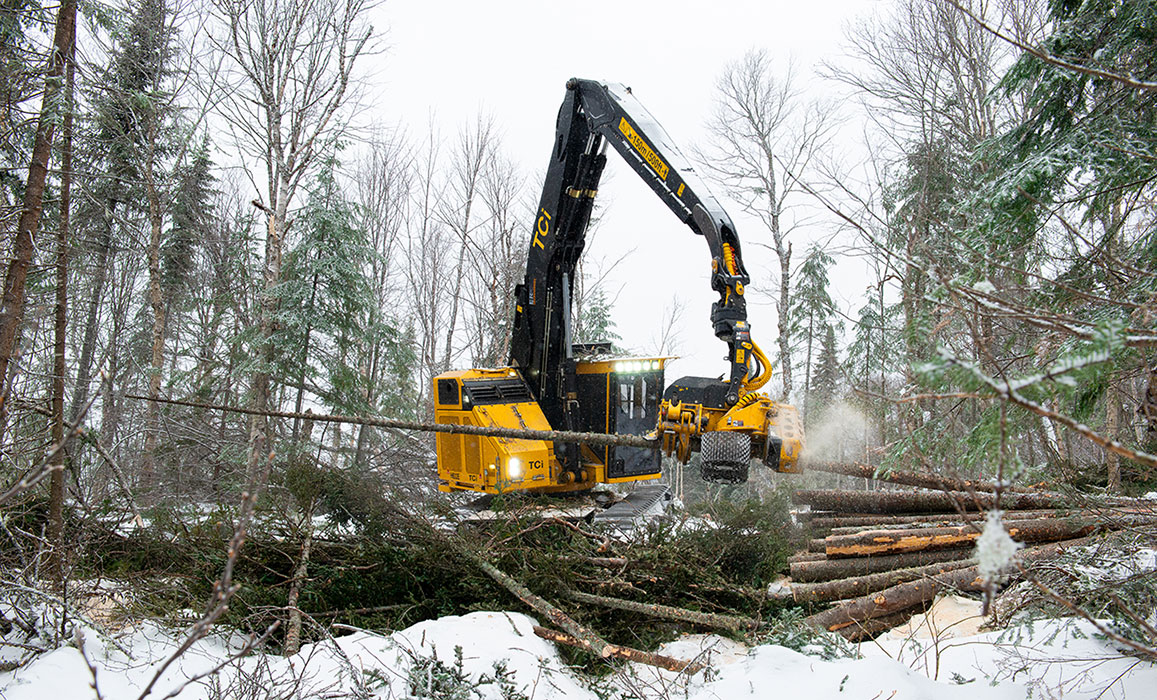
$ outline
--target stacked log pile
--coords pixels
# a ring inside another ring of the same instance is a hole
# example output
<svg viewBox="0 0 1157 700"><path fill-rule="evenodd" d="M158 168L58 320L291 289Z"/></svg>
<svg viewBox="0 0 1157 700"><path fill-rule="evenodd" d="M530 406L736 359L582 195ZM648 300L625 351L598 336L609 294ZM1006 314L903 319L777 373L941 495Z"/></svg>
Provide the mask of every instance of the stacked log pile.
<svg viewBox="0 0 1157 700"><path fill-rule="evenodd" d="M1024 544L1014 563L1014 568L1086 541L1092 535L1112 529L1157 523L1153 509L1132 499L1107 499L1094 503L1077 503L1067 495L1027 489L1007 489L998 499L990 484L910 472L875 475L869 466L825 463L808 465L809 469L883 480L928 490L879 491L823 490L798 491L792 496L815 536L806 550L790 559L790 581L777 595L800 604L832 606L808 617L809 623L859 642L903 622L926 607L940 593L950 591L980 592L986 587L972 558L989 509L999 505L1005 530L1015 540Z"/></svg>

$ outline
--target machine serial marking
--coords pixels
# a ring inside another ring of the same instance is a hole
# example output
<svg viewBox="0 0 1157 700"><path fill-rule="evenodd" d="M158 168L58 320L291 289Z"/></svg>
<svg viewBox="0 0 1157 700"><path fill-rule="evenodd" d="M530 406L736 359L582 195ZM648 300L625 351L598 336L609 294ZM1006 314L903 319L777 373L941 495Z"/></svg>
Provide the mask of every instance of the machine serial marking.
<svg viewBox="0 0 1157 700"><path fill-rule="evenodd" d="M551 216L545 209L541 209L541 215L536 222L536 227L533 244L544 250L545 246L540 239L541 235L544 239L549 233L549 229Z"/></svg>
<svg viewBox="0 0 1157 700"><path fill-rule="evenodd" d="M627 140L660 177L664 182L669 172L669 167L651 148L646 142L633 128L624 117L620 118L619 130Z"/></svg>

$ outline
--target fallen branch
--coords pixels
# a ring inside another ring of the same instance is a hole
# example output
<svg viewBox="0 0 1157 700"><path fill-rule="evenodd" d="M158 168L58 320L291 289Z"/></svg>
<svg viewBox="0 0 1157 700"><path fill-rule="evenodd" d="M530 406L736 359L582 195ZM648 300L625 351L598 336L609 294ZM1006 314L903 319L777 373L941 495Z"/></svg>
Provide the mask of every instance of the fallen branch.
<svg viewBox="0 0 1157 700"><path fill-rule="evenodd" d="M757 620L735 616L701 612L657 604L650 604L589 594L576 591L566 591L561 595L574 601L604 606L609 608L623 610L660 618L676 620L693 624L736 631L751 630L757 629L761 623Z"/></svg>
<svg viewBox="0 0 1157 700"><path fill-rule="evenodd" d="M604 656L608 656L650 665L679 673L686 673L692 676L708 667L703 663L692 661L686 661L659 654L616 645L607 645L607 652ZM590 650L585 642L562 632L539 626L534 626L533 630L536 635L549 641L575 647Z"/></svg>
<svg viewBox="0 0 1157 700"><path fill-rule="evenodd" d="M612 646L592 631L576 622L562 611L544 599L536 595L520 583L474 553L463 551L480 569L514 595L557 626L562 628L575 639L576 645L589 651L602 658L612 655Z"/></svg>

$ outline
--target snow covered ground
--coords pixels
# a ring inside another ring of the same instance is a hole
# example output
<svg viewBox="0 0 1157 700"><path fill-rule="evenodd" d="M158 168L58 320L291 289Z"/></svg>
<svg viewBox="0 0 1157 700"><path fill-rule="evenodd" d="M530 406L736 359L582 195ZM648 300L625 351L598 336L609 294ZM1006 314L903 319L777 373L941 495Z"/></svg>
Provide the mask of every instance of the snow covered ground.
<svg viewBox="0 0 1157 700"><path fill-rule="evenodd" d="M615 673L594 678L566 666L554 645L533 635L533 618L514 612L479 612L423 622L391 635L357 632L306 647L295 657L258 654L228 661L245 641L238 636L204 638L157 675L184 637L150 623L122 631L113 641L87 629L82 654L75 643L43 654L22 668L0 674L0 698L7 700L66 700L97 697L93 677L103 699L137 698L156 676L150 698L392 698L515 699L685 698L689 700L729 700L733 698L773 698L893 700L910 699L1130 698L1140 700L1157 696L1157 666L1125 655L1097 635L1091 624L1068 620L1044 621L998 633L974 633L967 601L943 629L917 623L903 634L860 645L854 656L829 660L771 644L752 648L712 635L691 635L667 645L661 652L680 658L708 661L712 668L691 678L637 664L627 664Z"/></svg>

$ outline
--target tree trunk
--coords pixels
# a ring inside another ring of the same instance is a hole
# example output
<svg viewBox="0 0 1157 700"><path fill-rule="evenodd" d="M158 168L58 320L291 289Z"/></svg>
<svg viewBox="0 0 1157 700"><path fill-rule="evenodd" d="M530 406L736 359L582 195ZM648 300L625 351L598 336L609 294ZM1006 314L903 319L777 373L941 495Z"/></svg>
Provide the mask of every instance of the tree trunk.
<svg viewBox="0 0 1157 700"><path fill-rule="evenodd" d="M940 590L947 588L968 591L983 591L983 582L975 565L952 571L899 584L848 602L842 605L806 618L806 622L831 632L839 632L846 628L853 627L873 619L887 616L932 601Z"/></svg>
<svg viewBox="0 0 1157 700"><path fill-rule="evenodd" d="M896 585L972 566L971 560L961 560L883 572L812 584L792 584L790 588L792 600L797 604L824 602L847 599L866 595Z"/></svg>
<svg viewBox="0 0 1157 700"><path fill-rule="evenodd" d="M972 550L958 549L895 555L890 555L795 563L789 564L790 577L794 580L804 582L817 582L834 580L938 563L963 560L971 558Z"/></svg>
<svg viewBox="0 0 1157 700"><path fill-rule="evenodd" d="M435 424L367 416L350 416L272 411L265 411L179 400L160 399L160 403L218 410L254 416L261 415L293 420L298 418L325 423L361 425L459 435L467 435L562 442L595 446L620 446L658 449L658 441L644 436L547 430L527 430L499 427L439 423ZM131 395L130 398L147 400L147 397Z"/></svg>
<svg viewBox="0 0 1157 700"><path fill-rule="evenodd" d="M443 361L438 369L444 371L449 368L452 359L453 339L458 314L460 298L462 293L462 268L465 260L466 246L464 242L460 249L457 263L454 274L455 281L454 290L451 300L450 316L447 326Z"/></svg>
<svg viewBox="0 0 1157 700"><path fill-rule="evenodd" d="M313 276L310 296L305 315L309 320L306 325L301 352L301 366L298 378L298 384L295 402L295 412L300 413L302 412L312 330L312 323L314 307L318 285L318 275L316 272ZM294 420L292 429L290 454L298 454L301 425L301 420Z"/></svg>
<svg viewBox="0 0 1157 700"><path fill-rule="evenodd" d="M1111 379L1106 395L1106 423L1105 427L1106 437L1115 441L1119 439L1120 406L1121 402L1116 390L1114 381ZM1107 487L1108 493L1114 494L1119 493L1121 485L1120 464L1120 458L1118 454L1112 451L1106 451Z"/></svg>
<svg viewBox="0 0 1157 700"><path fill-rule="evenodd" d="M251 416L246 478L252 489L266 483L271 457L268 436L270 423L265 413L268 409L270 396L270 371L275 355L272 339L277 308L276 286L280 280L282 249L281 240L286 219L285 183L279 180L276 185L275 211L267 211L267 234L263 267L263 287L260 298L259 363L253 377L252 402L254 412Z"/></svg>
<svg viewBox="0 0 1157 700"><path fill-rule="evenodd" d="M75 422L83 405L87 402L94 370L93 365L97 341L99 313L107 279L112 247L112 230L115 219L116 200L110 200L106 205L98 243L96 267L93 273L91 296L89 300L78 370L76 392L70 412L70 421Z"/></svg>
<svg viewBox="0 0 1157 700"><path fill-rule="evenodd" d="M823 540L826 555L831 559L838 558L872 556L972 547L981 534L980 524L968 524L956 527L938 528L921 528L901 530L871 530L855 534L829 536ZM1085 536L1103 528L1103 523L1094 517L1079 518L1056 518L1005 522L1004 528L1012 538L1020 542L1042 542L1057 541Z"/></svg>
<svg viewBox="0 0 1157 700"><path fill-rule="evenodd" d="M147 253L149 278L148 289L148 299L153 314L151 351L148 381L148 397L152 399L159 398L163 366L166 314L166 308L161 278L162 208L156 181L155 164L155 150L157 135L154 117L148 135L149 144L144 173L145 187L149 213L150 235ZM156 466L156 449L160 428L160 404L151 399L146 408L146 419L143 460L139 481L139 487L147 501L153 488Z"/></svg>
<svg viewBox="0 0 1157 700"><path fill-rule="evenodd" d="M955 513L958 509L975 511L992 509L994 502L993 495L982 493L952 492L893 492L818 490L804 490L793 493L792 502L797 505L809 505L814 508L839 512L862 513L934 513L938 512ZM1003 509L1014 510L1063 508L1073 505L1071 498L1063 494L1042 492L1003 494L1000 505Z"/></svg>
<svg viewBox="0 0 1157 700"><path fill-rule="evenodd" d="M734 616L700 612L656 604L640 603L633 601L589 594L576 591L567 591L563 596L575 601L643 614L653 617L676 620L693 624L736 631L759 629L760 624L757 620Z"/></svg>
<svg viewBox="0 0 1157 700"><path fill-rule="evenodd" d="M666 669L670 671L692 675L705 669L706 665L698 662L682 660L667 656L626 647L608 644L606 656L641 663ZM589 650L587 643L571 635L535 625L533 629L535 634L544 639L574 647Z"/></svg>
<svg viewBox="0 0 1157 700"><path fill-rule="evenodd" d="M9 366L14 354L19 329L23 321L27 273L35 252L33 234L38 229L43 207L43 199L56 120L54 112L56 108L66 61L75 38L76 0L63 0L57 14L52 53L49 63L45 87L21 209L12 249L12 257L7 270L0 307L0 381L4 382L0 390L0 445L3 441L11 384Z"/></svg>
<svg viewBox="0 0 1157 700"><path fill-rule="evenodd" d="M289 613L285 644L285 656L291 656L297 653L300 649L302 621L302 613L298 606L299 597L306 580L313 536L313 510L311 506L304 515L303 522L303 541L298 563L294 571L287 599L287 606Z"/></svg>
<svg viewBox="0 0 1157 700"><path fill-rule="evenodd" d="M823 461L809 461L803 467L809 471L818 471L876 480L930 489L958 491L979 491L992 492L996 487L988 481L961 479L930 473L901 470L878 470L874 467L858 463L850 463ZM1003 493L1018 491L1032 492L1032 489L1005 486Z"/></svg>
<svg viewBox="0 0 1157 700"><path fill-rule="evenodd" d="M983 511L963 514L901 515L863 515L851 516L815 517L808 521L809 528L815 533L824 532L831 534L853 534L869 528L877 529L900 528L907 526L914 526L921 523L939 524L946 526L956 523L982 521L988 516ZM1052 509L1009 511L1003 514L1003 520L1034 519L1063 516L1084 512Z"/></svg>
<svg viewBox="0 0 1157 700"><path fill-rule="evenodd" d="M782 383L781 399L785 401L789 400L793 382L790 346L790 261L793 248L789 242L785 248L783 244L782 235L777 230L774 235L775 239L775 247L780 265L780 285L778 305L778 321L777 325L780 360L779 371ZM778 213L775 218L778 230Z"/></svg>
<svg viewBox="0 0 1157 700"><path fill-rule="evenodd" d="M1157 444L1157 362L1150 368L1143 400L1139 410L1145 421L1145 440L1147 448L1151 452Z"/></svg>
<svg viewBox="0 0 1157 700"><path fill-rule="evenodd" d="M536 611L547 618L551 623L560 627L576 639L576 645L604 659L612 655L613 651L610 645L594 632L578 623L547 601L536 595L520 583L475 554L464 552L488 575L510 592Z"/></svg>
<svg viewBox="0 0 1157 700"><path fill-rule="evenodd" d="M64 440L64 402L66 362L68 279L72 160L73 99L75 75L75 41L69 41L66 53L67 67L62 153L60 212L57 246L54 343L51 405L53 445L60 445ZM54 579L60 592L64 590L65 562L64 520L63 513L66 451L60 450L51 465L49 517L50 577Z"/></svg>
<svg viewBox="0 0 1157 700"><path fill-rule="evenodd" d="M948 588L977 592L985 589L985 583L976 566L969 567L901 584L848 601L842 605L811 616L804 621L829 631L839 631L859 625L869 620L883 617L932 601L941 590ZM1016 562L1023 564L1054 554L1066 547L1081 545L1086 540L1076 539L1021 551L1016 556Z"/></svg>

